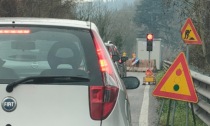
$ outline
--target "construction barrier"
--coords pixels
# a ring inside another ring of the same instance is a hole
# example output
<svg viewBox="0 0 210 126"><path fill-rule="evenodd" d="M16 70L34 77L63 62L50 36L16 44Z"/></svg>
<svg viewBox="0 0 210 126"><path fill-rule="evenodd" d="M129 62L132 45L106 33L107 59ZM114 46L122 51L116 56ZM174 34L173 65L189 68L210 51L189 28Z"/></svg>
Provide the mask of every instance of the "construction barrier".
<svg viewBox="0 0 210 126"><path fill-rule="evenodd" d="M126 61L127 71L136 72L134 71L142 72L146 71L149 67L149 65L151 70L155 70L156 68L155 60L150 60L150 63L149 60L141 60L141 58L138 64L134 64L133 66L132 61L132 59L129 59Z"/></svg>

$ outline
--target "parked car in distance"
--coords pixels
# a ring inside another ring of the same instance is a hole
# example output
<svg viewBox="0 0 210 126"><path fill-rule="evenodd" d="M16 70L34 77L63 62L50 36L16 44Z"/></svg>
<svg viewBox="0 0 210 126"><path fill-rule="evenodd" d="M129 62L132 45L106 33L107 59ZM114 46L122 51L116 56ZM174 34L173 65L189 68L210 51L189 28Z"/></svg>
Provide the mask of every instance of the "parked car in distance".
<svg viewBox="0 0 210 126"><path fill-rule="evenodd" d="M84 126L131 126L130 104L127 96L126 89L137 89L140 83L136 77L126 77L120 78L101 38L98 32L96 25L87 21L82 21L62 19L38 18L0 18L0 93L0 99L1 103L0 114L0 126Z"/></svg>
<svg viewBox="0 0 210 126"><path fill-rule="evenodd" d="M109 40L106 44L105 42L105 45L109 53L109 54L113 61L118 72L120 76L121 77L125 77L127 76L126 65L125 63L128 58L126 57L122 57L122 56L119 52L116 46L110 41Z"/></svg>

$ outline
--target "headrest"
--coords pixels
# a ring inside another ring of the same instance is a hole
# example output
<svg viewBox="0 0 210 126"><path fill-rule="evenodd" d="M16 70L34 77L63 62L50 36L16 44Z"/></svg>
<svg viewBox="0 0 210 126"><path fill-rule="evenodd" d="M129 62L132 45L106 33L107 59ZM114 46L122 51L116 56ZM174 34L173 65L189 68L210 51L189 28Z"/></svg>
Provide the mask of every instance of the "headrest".
<svg viewBox="0 0 210 126"><path fill-rule="evenodd" d="M62 64L67 64L71 65L74 69L78 68L80 65L82 60L81 58L81 54L79 48L75 43L71 42L56 42L51 48L49 51L48 56L48 62L51 68L53 69L57 69L58 66Z"/></svg>
<svg viewBox="0 0 210 126"><path fill-rule="evenodd" d="M5 63L5 61L0 58L0 66L3 66Z"/></svg>

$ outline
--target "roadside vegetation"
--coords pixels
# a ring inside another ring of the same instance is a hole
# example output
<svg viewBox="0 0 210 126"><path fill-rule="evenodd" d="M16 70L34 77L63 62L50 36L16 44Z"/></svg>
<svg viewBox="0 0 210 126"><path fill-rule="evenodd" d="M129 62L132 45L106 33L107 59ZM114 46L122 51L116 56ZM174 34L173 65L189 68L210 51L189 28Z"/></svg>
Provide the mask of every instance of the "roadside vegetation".
<svg viewBox="0 0 210 126"><path fill-rule="evenodd" d="M186 113L187 109L186 105L187 103L185 102L172 100L171 109L170 122L172 122L172 115L174 107L174 103L176 102L176 106L174 118L174 126L185 126L186 124ZM164 106L163 104L162 114L161 116L159 125L161 126L165 126L167 122L167 119L169 107L169 101L170 101L169 99L159 98L157 96L157 98L159 102L159 106L157 111L159 114L161 107L161 105L164 99ZM188 126L193 126L194 124L192 113L191 109L189 108L188 107L189 115ZM156 76L157 83L157 85L163 76L165 72L162 70L158 72ZM204 124L195 114L196 120L196 126L206 126L205 122Z"/></svg>
<svg viewBox="0 0 210 126"><path fill-rule="evenodd" d="M165 73L165 71L163 70L159 71L158 71L156 75L157 84L158 83L159 83Z"/></svg>
<svg viewBox="0 0 210 126"><path fill-rule="evenodd" d="M75 7L76 5L75 0L69 0L65 1L57 0L0 0L0 16L3 17L40 17L59 18L75 18Z"/></svg>
<svg viewBox="0 0 210 126"><path fill-rule="evenodd" d="M187 18L191 18L201 39L203 43L202 45L192 45L189 47L190 53L189 64L206 72L210 72L210 50L207 48L210 48L210 41L208 37L210 33L209 29L210 23L209 24L210 16L210 1L206 0L155 0L157 1L151 0L144 0L136 4L136 15L134 19L136 23L139 28L139 36L144 38L146 33L150 32L154 34L155 38L162 38L162 52L163 50L162 56L164 60L174 61L172 60L177 56L179 52L186 52L186 44L182 40L180 33L180 31L185 22Z"/></svg>
<svg viewBox="0 0 210 126"><path fill-rule="evenodd" d="M123 4L122 7L116 8L117 7L110 8L111 4L107 2L100 1L102 0L93 2L85 0L0 0L0 17L45 17L50 18L73 19L86 21L90 21L96 24L99 30L100 35L104 42L111 41L117 46L121 53L126 51L127 55L131 57L132 52L132 48L135 46L137 34L136 29L136 25L133 21L135 14L135 4Z"/></svg>

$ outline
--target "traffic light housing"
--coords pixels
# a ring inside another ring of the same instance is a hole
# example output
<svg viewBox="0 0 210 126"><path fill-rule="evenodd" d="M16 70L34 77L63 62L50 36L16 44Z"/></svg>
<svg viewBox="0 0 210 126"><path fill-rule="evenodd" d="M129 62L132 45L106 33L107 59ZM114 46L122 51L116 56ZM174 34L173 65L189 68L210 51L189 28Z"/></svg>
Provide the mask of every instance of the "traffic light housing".
<svg viewBox="0 0 210 126"><path fill-rule="evenodd" d="M147 40L147 51L152 51L153 49L153 41L154 37L153 34L147 34L146 38Z"/></svg>

